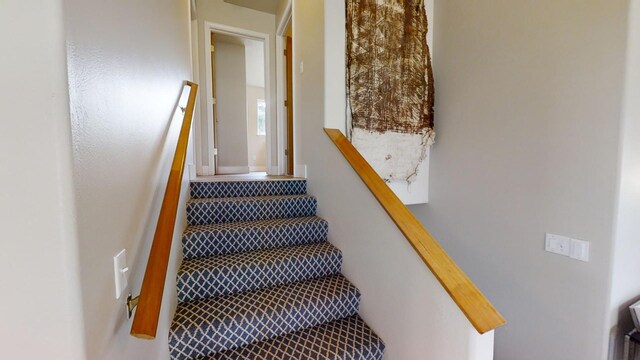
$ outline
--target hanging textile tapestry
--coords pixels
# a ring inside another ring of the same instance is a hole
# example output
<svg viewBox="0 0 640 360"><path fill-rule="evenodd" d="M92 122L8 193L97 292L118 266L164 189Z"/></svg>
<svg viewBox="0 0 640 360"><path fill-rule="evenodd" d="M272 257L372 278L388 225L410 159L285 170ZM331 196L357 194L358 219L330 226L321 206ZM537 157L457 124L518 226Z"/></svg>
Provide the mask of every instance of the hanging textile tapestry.
<svg viewBox="0 0 640 360"><path fill-rule="evenodd" d="M428 26L424 0L346 0L346 46L348 123L352 143L385 181L405 180L409 183L415 180L420 163L426 158L428 148L433 142L435 137L433 116L434 86L427 36Z"/></svg>

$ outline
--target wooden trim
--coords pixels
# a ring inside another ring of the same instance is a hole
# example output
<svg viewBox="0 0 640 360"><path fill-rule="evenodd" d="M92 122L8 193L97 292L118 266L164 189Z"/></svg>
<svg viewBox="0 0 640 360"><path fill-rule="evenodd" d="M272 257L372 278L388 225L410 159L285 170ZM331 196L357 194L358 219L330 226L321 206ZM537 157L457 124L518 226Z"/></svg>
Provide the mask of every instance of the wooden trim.
<svg viewBox="0 0 640 360"><path fill-rule="evenodd" d="M176 148L156 228L142 285L137 308L130 333L136 337L146 339L155 339L157 328L171 248L185 165L189 137L197 93L198 85L187 81L185 85L191 87Z"/></svg>
<svg viewBox="0 0 640 360"><path fill-rule="evenodd" d="M325 129L326 133L338 148L378 201L444 288L478 332L482 334L495 329L505 324L505 320L501 315L442 248L410 211L400 200L343 134L338 129Z"/></svg>
<svg viewBox="0 0 640 360"><path fill-rule="evenodd" d="M217 103L216 80L215 50L215 36L213 32L210 32L211 50L210 54L208 54L211 58L211 67L212 85L211 87L213 103L212 111L213 115L212 121L213 131L213 144L209 144L210 150L208 151L213 152L214 165L215 173L217 174L219 170L219 160L218 154L216 150L218 146L218 126L217 109L218 105Z"/></svg>
<svg viewBox="0 0 640 360"><path fill-rule="evenodd" d="M286 38L286 93L287 123L287 170L286 175L294 175L294 129L293 108L294 104L293 93L293 54L292 37L288 36Z"/></svg>

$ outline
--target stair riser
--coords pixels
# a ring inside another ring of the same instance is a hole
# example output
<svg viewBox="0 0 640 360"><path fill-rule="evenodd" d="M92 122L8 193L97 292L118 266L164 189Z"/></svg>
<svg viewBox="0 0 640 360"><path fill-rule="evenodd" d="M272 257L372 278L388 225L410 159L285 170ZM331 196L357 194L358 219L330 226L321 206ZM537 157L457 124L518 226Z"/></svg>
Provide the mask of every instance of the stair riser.
<svg viewBox="0 0 640 360"><path fill-rule="evenodd" d="M348 291L342 291L338 294L329 294L312 299L292 303L286 306L275 306L271 312L249 316L235 308L243 306L231 302L227 304L228 309L220 309L214 310L224 312L228 317L220 321L204 321L199 323L197 327L184 328L173 326L170 332L169 341L170 354L172 359L189 359L209 356L217 352L243 346L285 334L355 315L359 307L360 295L356 288L351 287ZM192 308L188 313L199 318L207 318L212 310ZM289 296L285 294L280 296Z"/></svg>
<svg viewBox="0 0 640 360"><path fill-rule="evenodd" d="M192 272L182 270L177 279L178 301L181 302L197 300L218 296L248 291L260 288L280 285L322 277L339 273L341 269L342 256L338 249L329 253L323 253L305 257L296 256L286 259L280 259L273 261L266 259L261 263L246 265L230 264L226 266Z"/></svg>
<svg viewBox="0 0 640 360"><path fill-rule="evenodd" d="M315 215L317 204L315 199L311 197L302 197L300 198L252 199L248 199L235 201L201 202L193 202L188 204L187 209L187 218L190 225L214 224L232 222L237 222L281 218L304 217Z"/></svg>
<svg viewBox="0 0 640 360"><path fill-rule="evenodd" d="M306 194L306 180L278 180L274 181L245 181L223 182L192 182L190 187L191 197L195 199L202 198L248 197L253 196L297 195L301 195Z"/></svg>
<svg viewBox="0 0 640 360"><path fill-rule="evenodd" d="M269 249L314 243L326 241L328 232L328 223L322 219L318 221L278 225L274 226L248 227L239 227L231 229L202 231L187 233L182 238L184 259L188 259L247 252L262 249Z"/></svg>
<svg viewBox="0 0 640 360"><path fill-rule="evenodd" d="M209 358L211 360L264 359L312 359L335 360L353 359L372 360L382 360L385 346L382 341L364 322L359 316L353 316L322 325L242 347L220 352Z"/></svg>

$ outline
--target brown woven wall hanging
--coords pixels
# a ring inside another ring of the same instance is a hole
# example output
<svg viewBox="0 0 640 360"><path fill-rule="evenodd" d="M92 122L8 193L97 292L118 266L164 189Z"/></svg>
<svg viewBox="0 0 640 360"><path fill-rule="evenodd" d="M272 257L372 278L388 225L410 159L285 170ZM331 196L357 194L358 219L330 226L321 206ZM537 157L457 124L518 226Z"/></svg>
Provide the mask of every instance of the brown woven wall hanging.
<svg viewBox="0 0 640 360"><path fill-rule="evenodd" d="M426 150L434 138L434 85L429 48L427 42L427 17L423 0L346 0L346 33L347 97L352 141L385 180L406 180L410 182L415 178L419 163L424 159ZM395 136L381 136L392 132Z"/></svg>

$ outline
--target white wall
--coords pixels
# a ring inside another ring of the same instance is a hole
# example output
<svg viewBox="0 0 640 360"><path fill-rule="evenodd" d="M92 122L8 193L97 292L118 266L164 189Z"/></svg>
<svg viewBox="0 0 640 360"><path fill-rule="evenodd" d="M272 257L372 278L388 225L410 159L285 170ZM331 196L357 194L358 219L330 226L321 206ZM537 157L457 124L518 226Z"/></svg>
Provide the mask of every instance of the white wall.
<svg viewBox="0 0 640 360"><path fill-rule="evenodd" d="M437 360L478 359L490 359L492 355L493 332L480 337L444 290L323 131L326 119L325 108L325 43L324 18L327 1L295 0L293 9L294 55L294 77L296 132L296 157L308 165L308 191L319 199L318 215L328 220L330 241L343 251L344 259L343 273L362 291L361 315L386 342L386 359L433 359ZM300 62L304 62L304 73L299 68Z"/></svg>
<svg viewBox="0 0 640 360"><path fill-rule="evenodd" d="M180 235L185 225L184 203L187 198L187 179L183 179L182 203L179 209L171 261L168 272L158 334L155 341L145 341L129 336L131 323L125 316L124 297L117 301L114 296L113 257L119 250L126 248L132 275L130 279L131 291L138 295L176 143L182 115L174 112L182 87L182 81L190 79L189 1L161 0L125 1L65 0L65 21L67 36L74 179L84 321L87 357L91 359L168 359L167 333L175 305L175 276L179 253ZM193 163L191 152L187 163Z"/></svg>
<svg viewBox="0 0 640 360"><path fill-rule="evenodd" d="M258 99L263 100L265 99L265 92L263 87L248 86L246 87L247 95L247 101L246 105L247 111L247 135L246 133L248 148L248 162L253 171L265 171L266 163L266 135L257 135L257 103Z"/></svg>
<svg viewBox="0 0 640 360"><path fill-rule="evenodd" d="M251 86L264 88L265 86L264 42L248 39L244 39L246 59L246 71L247 85Z"/></svg>
<svg viewBox="0 0 640 360"><path fill-rule="evenodd" d="M245 57L245 48L243 44L216 41L215 48L216 84L217 129L218 167L220 173L229 173L248 172L247 129L247 114L246 99L247 95Z"/></svg>
<svg viewBox="0 0 640 360"><path fill-rule="evenodd" d="M437 142L431 151L430 204L411 208L455 260L494 303L507 319L507 325L496 331L496 359L596 360L605 358L608 329L608 300L617 179L617 170L626 39L627 1L595 0L576 2L572 0L550 0L531 2L492 0L478 1L450 0L436 3L435 56ZM591 241L591 260L586 263L544 252L545 231Z"/></svg>
<svg viewBox="0 0 640 360"><path fill-rule="evenodd" d="M623 103L622 124L620 133L621 145L620 179L617 210L617 220L615 230L615 242L612 260L611 311L611 322L613 341L617 346L617 359L621 358L622 342L624 333L630 331L633 327L628 308L631 303L640 300L640 281L638 277L640 273L640 101L640 66L640 1L632 0L630 5L628 39L625 94Z"/></svg>
<svg viewBox="0 0 640 360"><path fill-rule="evenodd" d="M64 46L62 0L37 0L31 1L9 0L0 2L0 41L3 47L0 56L0 106L2 113L0 124L0 166L2 173L0 180L0 224L3 230L0 252L0 268L3 274L0 284L2 295L0 299L0 336L2 344L2 357L10 359L26 358L73 359L84 359L82 315L80 298L72 190L71 148Z"/></svg>
<svg viewBox="0 0 640 360"><path fill-rule="evenodd" d="M265 50L271 54L275 54L275 17L274 15L226 3L222 0L197 0L198 30L200 40L204 35L204 22L210 22L230 26L263 33L269 34L269 48ZM275 104L276 98L276 78L275 61L270 62L270 76L272 80L270 84L271 102L273 103L267 105L271 115L273 127L275 130L276 108ZM208 146L206 137L207 131L210 131L206 113L206 99L202 96L200 105L203 140L203 146ZM199 50L201 84L206 85L205 58L204 49L200 46ZM277 166L277 152L272 151L272 166ZM271 131L270 135L272 144L276 144L276 135L277 131ZM202 93L207 94L206 87L202 87ZM207 166L206 159L204 159Z"/></svg>

